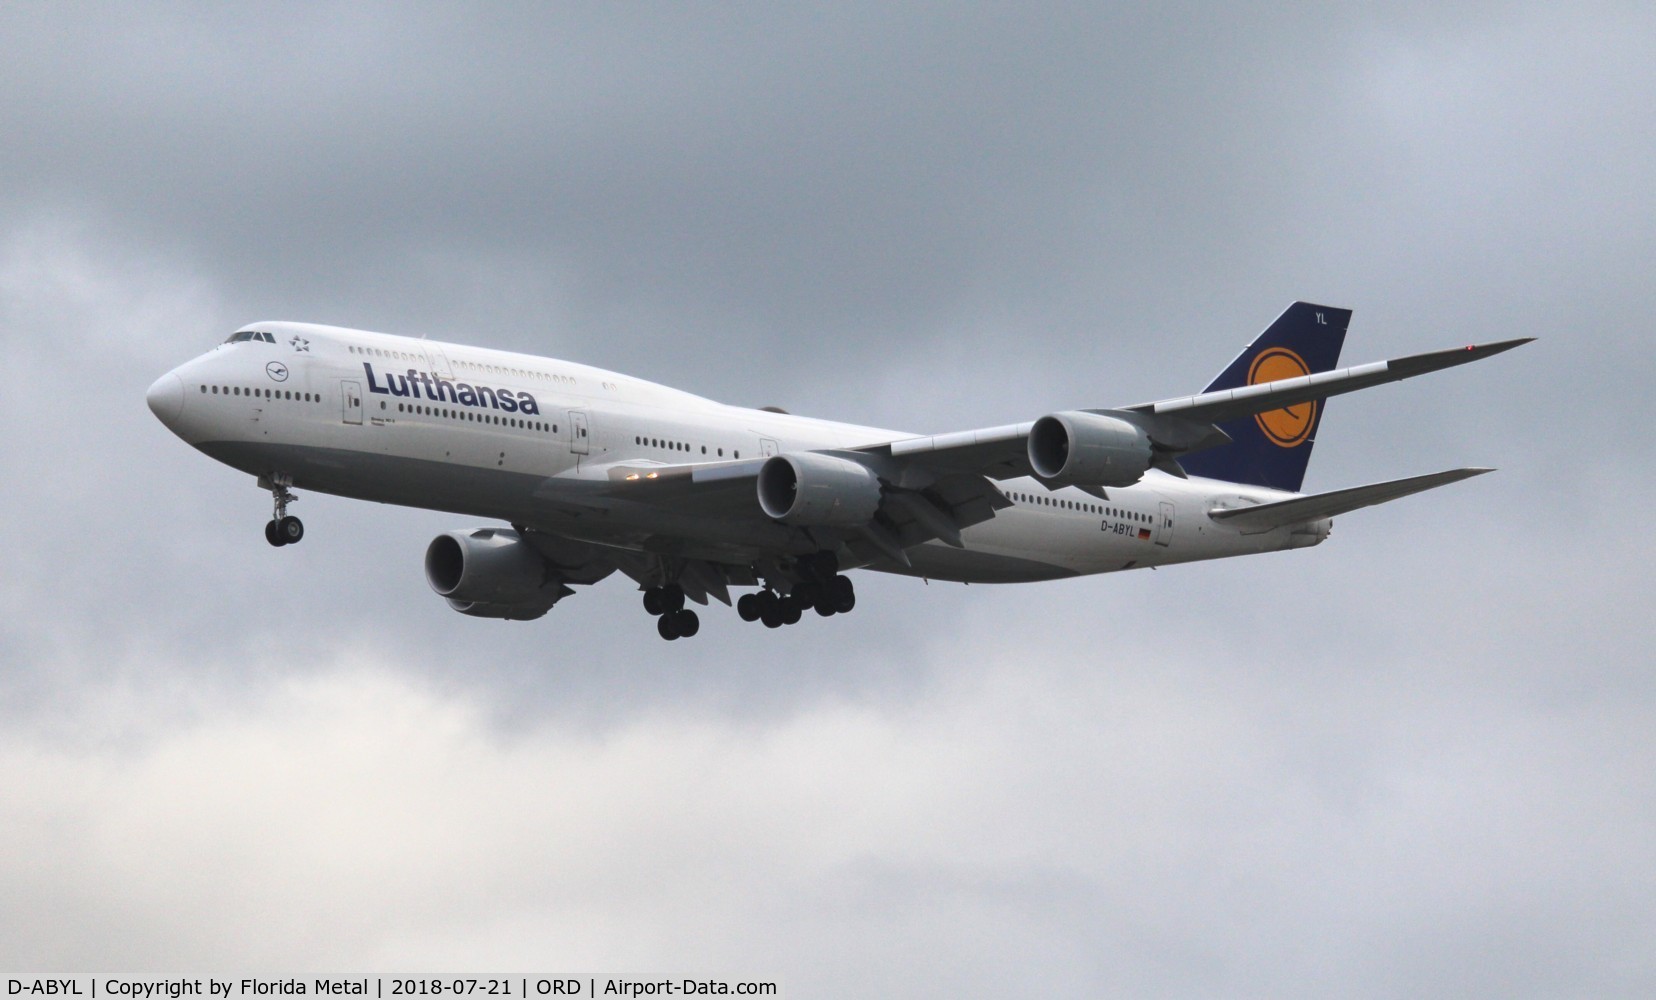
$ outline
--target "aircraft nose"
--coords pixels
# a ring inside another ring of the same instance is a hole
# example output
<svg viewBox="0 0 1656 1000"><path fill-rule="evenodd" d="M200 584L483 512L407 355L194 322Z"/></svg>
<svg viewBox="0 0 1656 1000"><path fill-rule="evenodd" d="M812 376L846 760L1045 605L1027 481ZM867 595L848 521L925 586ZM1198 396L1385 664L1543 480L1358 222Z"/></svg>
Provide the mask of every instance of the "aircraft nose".
<svg viewBox="0 0 1656 1000"><path fill-rule="evenodd" d="M168 373L155 381L146 393L146 400L149 407L158 419L171 429L181 416L185 396L183 383L175 373Z"/></svg>

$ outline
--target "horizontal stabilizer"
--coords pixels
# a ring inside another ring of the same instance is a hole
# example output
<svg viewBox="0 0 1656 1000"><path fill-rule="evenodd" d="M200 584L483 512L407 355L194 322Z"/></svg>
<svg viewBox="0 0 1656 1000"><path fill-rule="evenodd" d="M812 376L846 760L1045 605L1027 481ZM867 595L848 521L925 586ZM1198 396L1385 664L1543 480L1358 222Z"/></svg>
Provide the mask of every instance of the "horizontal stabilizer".
<svg viewBox="0 0 1656 1000"><path fill-rule="evenodd" d="M1339 490L1253 506L1214 510L1208 514L1213 520L1236 526L1245 534L1252 534L1336 516L1365 507L1387 502L1493 471L1489 468L1465 468Z"/></svg>

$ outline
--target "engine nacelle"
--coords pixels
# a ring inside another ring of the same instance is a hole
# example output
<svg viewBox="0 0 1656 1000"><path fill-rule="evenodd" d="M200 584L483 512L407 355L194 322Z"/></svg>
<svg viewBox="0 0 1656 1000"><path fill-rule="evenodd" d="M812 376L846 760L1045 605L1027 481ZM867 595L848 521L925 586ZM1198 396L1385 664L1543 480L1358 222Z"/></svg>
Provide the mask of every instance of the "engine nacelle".
<svg viewBox="0 0 1656 1000"><path fill-rule="evenodd" d="M472 616L526 620L543 616L565 590L544 559L512 529L480 528L447 532L430 542L424 559L428 584L456 610Z"/></svg>
<svg viewBox="0 0 1656 1000"><path fill-rule="evenodd" d="M882 501L880 481L874 472L858 462L810 451L773 456L761 466L757 479L758 502L766 515L784 523L806 526L856 527L870 523Z"/></svg>
<svg viewBox="0 0 1656 1000"><path fill-rule="evenodd" d="M546 614L551 606L540 603L518 605L514 604L508 605L456 601L451 599L447 603L457 612L474 617L525 621L538 619Z"/></svg>
<svg viewBox="0 0 1656 1000"><path fill-rule="evenodd" d="M1125 487L1138 482L1151 465L1153 454L1151 440L1140 427L1119 418L1080 411L1069 411L1045 416L1034 422L1027 440L1028 459L1036 475L1050 484L1110 487Z"/></svg>

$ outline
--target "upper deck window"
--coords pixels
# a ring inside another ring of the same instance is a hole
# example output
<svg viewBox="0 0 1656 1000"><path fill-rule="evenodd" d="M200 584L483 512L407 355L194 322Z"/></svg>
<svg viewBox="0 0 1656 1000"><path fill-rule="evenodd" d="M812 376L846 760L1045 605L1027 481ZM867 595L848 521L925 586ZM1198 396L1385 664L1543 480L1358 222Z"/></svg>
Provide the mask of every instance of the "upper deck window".
<svg viewBox="0 0 1656 1000"><path fill-rule="evenodd" d="M234 343L250 341L257 341L271 344L275 343L273 335L269 332L253 331L240 331L231 335L224 343Z"/></svg>

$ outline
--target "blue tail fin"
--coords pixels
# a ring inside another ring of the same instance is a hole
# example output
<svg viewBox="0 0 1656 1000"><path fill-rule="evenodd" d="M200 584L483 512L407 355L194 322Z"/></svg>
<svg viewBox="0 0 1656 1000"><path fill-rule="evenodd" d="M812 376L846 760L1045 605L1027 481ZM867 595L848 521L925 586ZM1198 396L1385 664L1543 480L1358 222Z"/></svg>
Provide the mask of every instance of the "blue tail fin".
<svg viewBox="0 0 1656 1000"><path fill-rule="evenodd" d="M1294 492L1300 491L1326 400L1318 400L1219 424L1232 439L1230 444L1180 457L1179 464L1191 475ZM1296 301L1206 387L1211 392L1331 370L1336 367L1352 311Z"/></svg>

